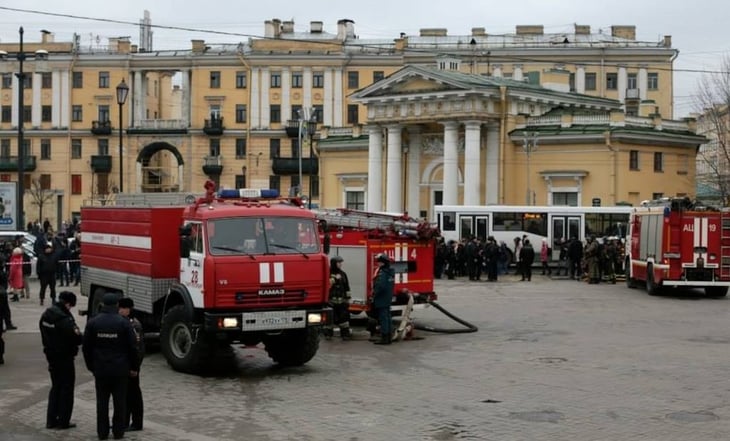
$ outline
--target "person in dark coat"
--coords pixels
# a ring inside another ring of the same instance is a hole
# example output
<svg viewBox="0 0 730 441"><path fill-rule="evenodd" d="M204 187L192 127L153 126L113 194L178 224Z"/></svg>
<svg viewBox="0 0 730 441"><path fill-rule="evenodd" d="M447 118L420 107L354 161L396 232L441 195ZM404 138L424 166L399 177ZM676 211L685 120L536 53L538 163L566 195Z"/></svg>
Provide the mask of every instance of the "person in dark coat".
<svg viewBox="0 0 730 441"><path fill-rule="evenodd" d="M93 374L95 378L97 409L97 433L100 440L108 439L110 427L109 420L109 398L113 398L114 409L113 420L111 429L115 439L123 439L126 428L126 399L128 378L139 374L135 370L139 365L136 346L136 335L130 322L118 313L118 295L107 292L103 297L103 306L99 314L88 321L84 332L83 353L86 366Z"/></svg>
<svg viewBox="0 0 730 441"><path fill-rule="evenodd" d="M529 240L524 238L522 247L520 251L520 261L522 265L522 281L526 280L531 281L532 270L532 266L534 262L535 256L535 252Z"/></svg>
<svg viewBox="0 0 730 441"><path fill-rule="evenodd" d="M143 399L140 384L140 368L145 352L144 336L142 324L135 318L131 316L135 304L131 298L121 298L119 301L119 314L123 317L129 320L135 332L136 340L136 348L138 365L132 368L132 372L137 372L137 375L130 375L127 387L127 412L126 421L128 425L126 431L138 431L143 429Z"/></svg>
<svg viewBox="0 0 730 441"><path fill-rule="evenodd" d="M332 305L333 311L333 323L339 327L340 335L343 340L350 340L352 337L352 332L350 328L350 314L349 310L350 304L350 287L347 275L342 269L342 265L344 260L341 256L333 256L330 261L330 278L329 301ZM332 328L325 328L325 336L331 338L333 334Z"/></svg>
<svg viewBox="0 0 730 441"><path fill-rule="evenodd" d="M576 279L580 280L582 276L583 272L581 268L581 263L583 256L583 246L579 240L575 237L571 237L569 244L568 242L567 251L568 265L571 279Z"/></svg>
<svg viewBox="0 0 730 441"><path fill-rule="evenodd" d="M394 271L390 265L390 258L385 254L382 253L376 256L376 260L378 267L374 275L372 304L375 315L380 325L381 338L375 344L389 345L392 341L392 326L391 309L392 299L394 295L395 277Z"/></svg>
<svg viewBox="0 0 730 441"><path fill-rule="evenodd" d="M47 242L45 247L43 253L38 256L37 271L39 276L40 288L39 299L40 297L40 305L44 304L46 288L50 288L50 296L52 301L55 301L56 297L56 274L58 270L58 254L54 252L53 245L51 242Z"/></svg>
<svg viewBox="0 0 730 441"><path fill-rule="evenodd" d="M70 422L74 403L75 371L74 359L78 353L79 346L82 342L82 335L70 311L76 304L77 299L75 293L64 291L59 294L59 301L47 309L40 318L39 325L44 353L48 363L48 367L51 379L51 388L49 392L46 421L46 429L69 429L77 426Z"/></svg>

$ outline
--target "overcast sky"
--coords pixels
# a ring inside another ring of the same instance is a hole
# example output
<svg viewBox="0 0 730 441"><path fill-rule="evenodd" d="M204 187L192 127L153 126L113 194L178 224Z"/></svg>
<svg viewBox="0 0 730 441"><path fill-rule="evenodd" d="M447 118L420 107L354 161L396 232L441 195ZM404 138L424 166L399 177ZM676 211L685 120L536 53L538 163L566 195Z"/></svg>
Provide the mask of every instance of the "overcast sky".
<svg viewBox="0 0 730 441"><path fill-rule="evenodd" d="M513 33L517 24L542 24L546 33L572 32L574 24L590 25L593 32L602 29L610 34L610 25L635 25L637 40L658 42L666 35L672 35L672 46L680 51L674 69L700 72L677 72L675 78L675 118L685 116L694 109L692 97L695 93L703 71L719 71L723 57L730 57L730 6L727 0L614 0L610 2L596 2L584 0L526 0L514 1L464 0L441 1L429 0L410 1L372 0L359 1L327 0L296 1L286 0L219 0L215 1L195 0L136 0L108 1L76 0L69 2L45 0L0 0L0 7L38 11L31 13L0 9L0 42L14 42L18 41L18 26L25 28L25 42L39 41L41 28L53 31L57 41L70 41L74 33L81 35L83 46L99 42L104 45L108 37L130 36L134 44L140 39L137 24L145 9L149 11L153 25L169 26L234 33L242 36L231 36L202 32L189 32L154 29L154 49L189 49L191 38L203 39L210 43L236 42L263 35L265 19L295 20L295 31L308 31L310 21L322 21L326 32L336 33L336 20L347 18L355 21L355 32L362 38L396 38L402 32L416 36L421 28L436 27L447 28L450 35L468 35L473 27L484 27L487 33ZM38 12L124 21L131 24L117 24L102 21L45 15Z"/></svg>

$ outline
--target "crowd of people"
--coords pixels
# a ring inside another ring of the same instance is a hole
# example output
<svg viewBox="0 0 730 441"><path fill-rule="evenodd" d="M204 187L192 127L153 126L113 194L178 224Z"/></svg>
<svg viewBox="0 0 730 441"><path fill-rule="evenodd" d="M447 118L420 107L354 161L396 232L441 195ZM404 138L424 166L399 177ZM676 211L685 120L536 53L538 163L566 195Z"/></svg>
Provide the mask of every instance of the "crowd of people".
<svg viewBox="0 0 730 441"><path fill-rule="evenodd" d="M435 279L448 278L467 277L472 281L480 281L484 275L487 281L497 281L499 276L508 274L511 266L514 266L514 274L521 276L521 281L531 281L533 269L539 268L542 275L552 276L555 269L555 276L565 276L575 280L586 280L592 284L603 282L615 283L617 274L623 274L624 243L616 237L597 238L590 234L584 243L574 236L568 240L561 238L554 245L559 251L557 260L553 259L553 248L545 238L537 248L526 235L514 238L510 247L503 241L497 242L492 235L484 239L473 237L459 241L441 239L436 248L434 266L434 275Z"/></svg>

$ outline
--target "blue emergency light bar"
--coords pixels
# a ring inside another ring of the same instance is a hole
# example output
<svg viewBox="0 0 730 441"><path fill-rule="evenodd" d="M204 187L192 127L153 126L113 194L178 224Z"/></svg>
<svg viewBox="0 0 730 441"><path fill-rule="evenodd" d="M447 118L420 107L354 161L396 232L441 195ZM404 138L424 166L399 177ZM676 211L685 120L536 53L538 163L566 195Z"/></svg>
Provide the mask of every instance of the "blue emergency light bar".
<svg viewBox="0 0 730 441"><path fill-rule="evenodd" d="M279 197L279 191L275 189L262 189L244 188L242 189L221 189L218 194L218 197L223 198L255 198L274 199Z"/></svg>

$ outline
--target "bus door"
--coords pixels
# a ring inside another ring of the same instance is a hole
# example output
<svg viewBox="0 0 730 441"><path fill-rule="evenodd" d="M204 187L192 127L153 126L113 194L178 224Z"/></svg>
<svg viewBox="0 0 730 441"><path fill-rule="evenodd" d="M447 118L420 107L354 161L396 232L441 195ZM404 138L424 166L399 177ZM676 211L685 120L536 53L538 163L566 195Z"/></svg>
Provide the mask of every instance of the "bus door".
<svg viewBox="0 0 730 441"><path fill-rule="evenodd" d="M552 251L552 260L558 260L560 253L560 243L563 237L567 243L571 237L581 238L581 217L574 215L552 215L550 223L551 227L550 236Z"/></svg>
<svg viewBox="0 0 730 441"><path fill-rule="evenodd" d="M460 229L459 234L459 238L468 240L471 236L475 236L485 242L489 234L488 221L488 215L459 214L459 225Z"/></svg>

